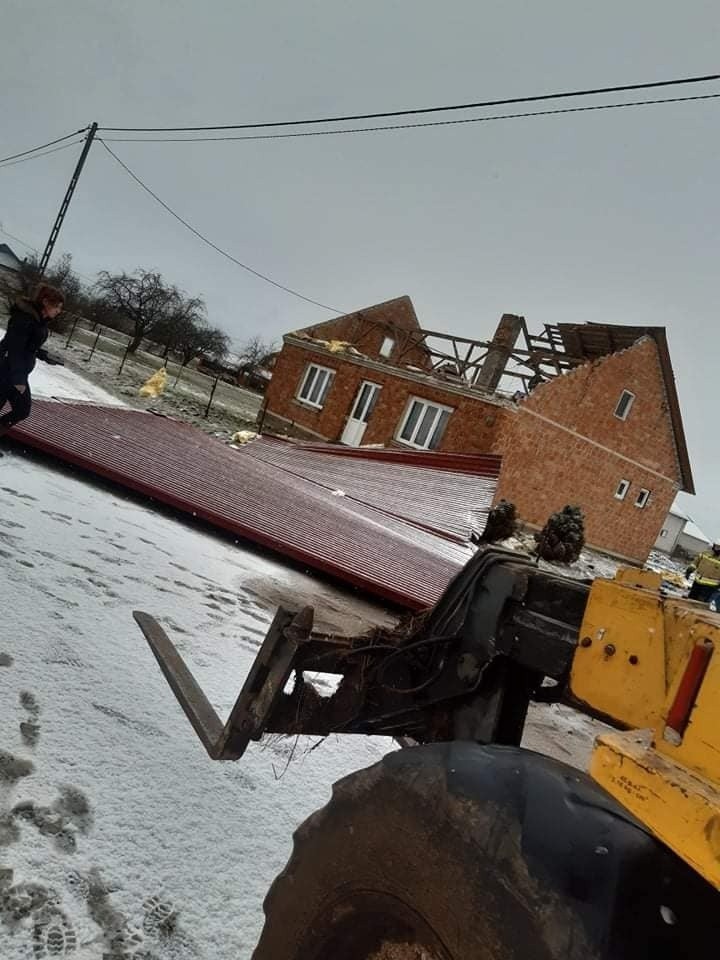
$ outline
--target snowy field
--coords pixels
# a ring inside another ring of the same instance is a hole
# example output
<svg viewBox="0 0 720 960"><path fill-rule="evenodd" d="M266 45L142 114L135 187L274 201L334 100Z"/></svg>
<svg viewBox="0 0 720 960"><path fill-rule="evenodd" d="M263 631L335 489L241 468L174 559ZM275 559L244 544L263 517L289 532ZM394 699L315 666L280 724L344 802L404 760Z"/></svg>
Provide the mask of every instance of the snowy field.
<svg viewBox="0 0 720 960"><path fill-rule="evenodd" d="M287 762L295 741L272 738L253 746L239 763L210 762L176 703L132 617L138 607L159 616L222 717L227 715L279 602L292 607L309 600L317 605L320 627L355 632L388 618L385 611L246 549L187 526L172 517L11 449L0 461L0 559L2 563L0 661L0 959L51 957L96 960L249 959L261 929L263 895L289 855L293 829L328 798L332 782L353 770L371 764L394 745L382 739L331 738L309 753L313 742L299 741L291 763ZM61 368L41 366L31 380L35 394L100 399L97 389Z"/></svg>

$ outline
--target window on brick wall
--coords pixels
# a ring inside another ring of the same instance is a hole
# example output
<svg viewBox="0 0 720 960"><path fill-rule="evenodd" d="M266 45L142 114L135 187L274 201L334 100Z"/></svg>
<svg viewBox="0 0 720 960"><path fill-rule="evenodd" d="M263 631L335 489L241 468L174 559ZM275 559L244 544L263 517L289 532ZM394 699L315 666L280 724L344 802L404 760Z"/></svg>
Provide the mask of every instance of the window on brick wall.
<svg viewBox="0 0 720 960"><path fill-rule="evenodd" d="M650 490L643 488L641 488L635 501L635 506L641 509L645 507L649 501L650 497Z"/></svg>
<svg viewBox="0 0 720 960"><path fill-rule="evenodd" d="M303 376L297 395L297 399L304 403L319 409L323 406L334 375L335 371L315 364L309 364Z"/></svg>
<svg viewBox="0 0 720 960"><path fill-rule="evenodd" d="M629 391L623 390L615 409L614 415L619 419L626 420L629 414L635 399L635 395Z"/></svg>
<svg viewBox="0 0 720 960"><path fill-rule="evenodd" d="M615 498L619 500L624 500L627 493L630 487L630 481L625 479L621 479L619 483L615 493Z"/></svg>
<svg viewBox="0 0 720 960"><path fill-rule="evenodd" d="M394 339L386 336L383 340L382 344L379 351L381 356L388 359L391 355L395 345Z"/></svg>
<svg viewBox="0 0 720 960"><path fill-rule="evenodd" d="M424 449L436 449L442 438L453 408L429 402L416 397L410 397L407 406L396 435L396 439L412 446Z"/></svg>

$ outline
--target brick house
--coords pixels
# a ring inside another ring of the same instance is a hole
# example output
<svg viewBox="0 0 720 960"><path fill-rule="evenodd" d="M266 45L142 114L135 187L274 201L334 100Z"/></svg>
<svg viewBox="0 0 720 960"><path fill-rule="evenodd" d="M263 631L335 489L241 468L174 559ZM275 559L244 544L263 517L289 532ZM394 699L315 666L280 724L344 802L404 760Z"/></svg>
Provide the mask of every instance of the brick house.
<svg viewBox="0 0 720 960"><path fill-rule="evenodd" d="M287 335L275 366L262 414L264 429L352 445L385 445L462 453L499 453L503 458L498 497L514 501L524 522L536 527L567 503L578 503L585 511L587 543L623 558L644 562L678 491L695 492L664 329L592 324L548 325L540 336L529 335L523 317L504 314L492 341L474 341L422 330L407 296ZM513 393L500 388L512 376L523 388ZM526 346L517 346L522 334ZM513 372L519 364L527 371Z"/></svg>

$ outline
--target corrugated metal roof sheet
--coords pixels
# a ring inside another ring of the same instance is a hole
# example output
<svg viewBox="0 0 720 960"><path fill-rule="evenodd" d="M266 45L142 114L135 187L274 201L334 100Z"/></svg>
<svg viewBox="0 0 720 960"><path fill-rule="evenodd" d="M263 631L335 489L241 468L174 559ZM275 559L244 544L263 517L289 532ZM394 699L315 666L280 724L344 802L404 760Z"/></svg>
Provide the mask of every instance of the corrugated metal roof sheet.
<svg viewBox="0 0 720 960"><path fill-rule="evenodd" d="M468 548L457 542L458 531L481 523L482 513L490 506L497 479L497 469L473 477L473 486L463 487L466 476L419 466L426 483L424 498L432 533L410 496L399 496L394 507L391 488L405 481L398 475L379 484L372 477L380 462L367 457L367 477L357 472L355 455L339 458L300 447L295 468L291 466L289 446L262 439L236 451L187 424L141 411L83 403L37 401L30 418L12 430L13 436L32 446L295 560L403 606L420 609L436 601L451 578L469 558ZM349 489L344 496L333 496L331 486L342 477ZM326 478L318 474L318 458L329 464ZM409 481L417 492L423 481L414 475ZM437 494L438 507L431 512L430 504ZM454 500L445 494L445 489L456 491ZM344 469L330 467L341 462Z"/></svg>
<svg viewBox="0 0 720 960"><path fill-rule="evenodd" d="M493 498L495 483L499 473L500 461L499 457L477 457L340 447L334 445L298 444L263 436L244 448L246 454L318 484L334 494L346 496L441 536L467 543L472 533L483 533Z"/></svg>

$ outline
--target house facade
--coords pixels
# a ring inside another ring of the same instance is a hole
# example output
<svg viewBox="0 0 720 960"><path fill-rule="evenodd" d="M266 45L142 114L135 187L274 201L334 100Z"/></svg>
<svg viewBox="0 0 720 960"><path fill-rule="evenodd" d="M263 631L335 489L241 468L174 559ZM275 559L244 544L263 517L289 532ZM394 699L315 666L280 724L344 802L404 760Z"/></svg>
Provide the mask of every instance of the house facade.
<svg viewBox="0 0 720 960"><path fill-rule="evenodd" d="M678 538L676 546L676 552L679 556L693 558L704 552L710 548L712 543L705 533L698 527L692 519L689 518Z"/></svg>
<svg viewBox="0 0 720 960"><path fill-rule="evenodd" d="M23 262L12 250L7 244L0 243L0 281L4 281L4 285L9 285L11 289L17 287Z"/></svg>
<svg viewBox="0 0 720 960"><path fill-rule="evenodd" d="M513 340L523 318L505 314L493 339L486 343L478 369L461 370L463 359L454 343L457 362L439 362L428 345L433 335L422 333L404 298L285 336L266 396L262 429L352 445L381 445L459 453L495 453L503 457L498 496L514 502L524 522L540 527L551 513L570 503L579 505L585 513L587 543L630 561L643 562L659 535L678 490L694 491L664 330L584 325L551 329L546 346L525 351L530 369L540 370L539 361L554 363L560 375L536 378L530 393L505 394L497 388L509 360L523 359ZM386 315L398 311L404 324L396 329ZM369 313L376 328L369 332L365 319Z"/></svg>
<svg viewBox="0 0 720 960"><path fill-rule="evenodd" d="M675 552L679 538L682 533L689 518L684 512L673 506L666 517L654 546L658 550L670 556Z"/></svg>

